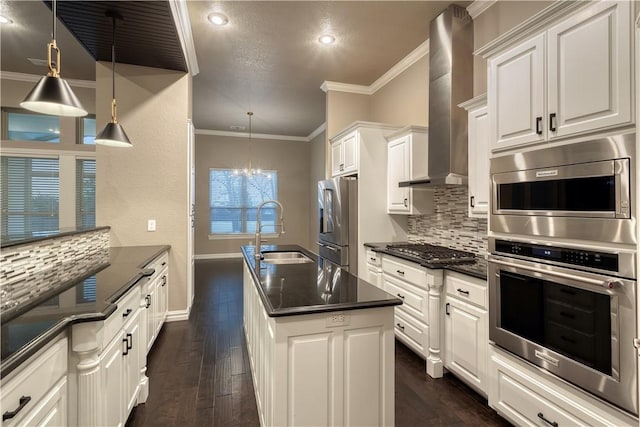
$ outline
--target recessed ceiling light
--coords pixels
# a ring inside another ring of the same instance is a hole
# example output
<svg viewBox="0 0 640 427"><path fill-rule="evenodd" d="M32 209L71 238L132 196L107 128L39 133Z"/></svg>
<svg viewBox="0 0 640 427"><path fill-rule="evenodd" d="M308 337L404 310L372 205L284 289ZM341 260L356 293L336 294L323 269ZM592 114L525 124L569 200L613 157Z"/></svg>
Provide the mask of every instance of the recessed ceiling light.
<svg viewBox="0 0 640 427"><path fill-rule="evenodd" d="M220 26L226 25L229 21L226 15L225 15L221 13L211 13L208 17L208 19L211 23L215 25Z"/></svg>
<svg viewBox="0 0 640 427"><path fill-rule="evenodd" d="M330 45L334 43L335 42L335 38L334 36L329 34L325 34L325 35L320 36L318 40L321 44L328 45Z"/></svg>
<svg viewBox="0 0 640 427"><path fill-rule="evenodd" d="M14 22L9 18L3 15L0 15L0 24L10 24Z"/></svg>

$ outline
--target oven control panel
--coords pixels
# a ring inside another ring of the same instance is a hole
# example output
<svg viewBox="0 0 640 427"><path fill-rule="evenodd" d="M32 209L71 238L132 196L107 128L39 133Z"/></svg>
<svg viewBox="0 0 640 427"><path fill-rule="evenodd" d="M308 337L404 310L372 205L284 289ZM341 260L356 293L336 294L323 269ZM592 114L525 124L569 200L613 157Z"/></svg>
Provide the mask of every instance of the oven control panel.
<svg viewBox="0 0 640 427"><path fill-rule="evenodd" d="M618 271L619 263L619 259L618 254L613 253L561 247L509 241L496 239L495 244L495 250L497 253L508 254L529 258L552 261L560 263L587 267L611 271Z"/></svg>

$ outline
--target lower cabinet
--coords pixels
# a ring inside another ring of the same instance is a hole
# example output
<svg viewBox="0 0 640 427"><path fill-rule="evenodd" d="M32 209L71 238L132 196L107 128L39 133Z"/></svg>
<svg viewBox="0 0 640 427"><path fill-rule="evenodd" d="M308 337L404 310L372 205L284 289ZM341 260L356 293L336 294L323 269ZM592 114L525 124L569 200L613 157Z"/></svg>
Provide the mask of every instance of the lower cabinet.
<svg viewBox="0 0 640 427"><path fill-rule="evenodd" d="M18 368L2 379L2 394L0 398L0 405L3 415L2 427L17 426L65 426L69 424L67 408L68 404L67 368L68 364L68 340L64 332L49 345L35 354L22 364L23 368Z"/></svg>
<svg viewBox="0 0 640 427"><path fill-rule="evenodd" d="M445 275L445 287L446 291L445 302L444 328L445 332L444 357L445 368L459 377L478 392L486 397L488 390L487 377L488 337L488 319L486 281L447 271Z"/></svg>
<svg viewBox="0 0 640 427"><path fill-rule="evenodd" d="M557 426L617 426L638 425L638 421L627 414L610 406L586 393L549 375L545 375L537 368L530 365L526 362L490 345L489 373L492 379L488 397L489 405L505 418L516 425Z"/></svg>
<svg viewBox="0 0 640 427"><path fill-rule="evenodd" d="M277 317L269 317L263 305L249 268L245 262L244 271L243 319L258 411L262 426L307 426L311 425L334 426L371 426L394 425L394 353L393 306L335 312Z"/></svg>
<svg viewBox="0 0 640 427"><path fill-rule="evenodd" d="M155 273L147 279L146 287L143 290L145 302L144 307L146 311L146 355L150 351L165 321L168 310L168 290L169 286L168 271L168 253L164 253L149 264L146 268L153 268Z"/></svg>
<svg viewBox="0 0 640 427"><path fill-rule="evenodd" d="M376 286L383 290L382 269L381 264L383 255L368 248L367 248L365 252L367 260L366 264L367 270L365 273L364 280Z"/></svg>

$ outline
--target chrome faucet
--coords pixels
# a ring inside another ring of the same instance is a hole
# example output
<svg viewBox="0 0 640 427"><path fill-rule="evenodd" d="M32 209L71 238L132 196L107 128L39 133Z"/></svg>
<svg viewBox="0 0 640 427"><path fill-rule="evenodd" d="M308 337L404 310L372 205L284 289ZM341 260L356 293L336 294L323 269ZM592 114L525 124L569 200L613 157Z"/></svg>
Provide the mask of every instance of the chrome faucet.
<svg viewBox="0 0 640 427"><path fill-rule="evenodd" d="M261 235L261 210L264 205L272 203L278 205L280 209L280 224L274 225L280 227L280 231L277 235L285 234L284 215L284 209L281 203L276 200L268 200L263 202L259 205L257 209L256 220L255 245L255 258L260 259L262 258L260 247L262 242Z"/></svg>

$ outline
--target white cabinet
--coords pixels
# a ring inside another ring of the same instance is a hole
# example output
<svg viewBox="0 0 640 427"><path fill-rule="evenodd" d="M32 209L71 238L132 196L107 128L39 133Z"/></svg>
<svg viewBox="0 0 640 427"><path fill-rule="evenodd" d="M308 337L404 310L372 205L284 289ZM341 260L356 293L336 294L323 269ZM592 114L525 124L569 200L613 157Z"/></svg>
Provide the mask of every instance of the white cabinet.
<svg viewBox="0 0 640 427"><path fill-rule="evenodd" d="M626 413L563 381L557 379L551 375L543 374L540 369L495 347L490 344L489 375L491 379L488 398L489 405L505 418L516 425L548 426L552 425L565 426L622 426L637 425L639 421Z"/></svg>
<svg viewBox="0 0 640 427"><path fill-rule="evenodd" d="M356 174L358 173L359 161L359 136L357 131L353 131L345 135L331 141L331 151L332 157L331 161L332 167L332 176L338 176Z"/></svg>
<svg viewBox="0 0 640 427"><path fill-rule="evenodd" d="M45 348L39 351L6 377L2 379L2 394L0 398L0 404L3 414L2 427L17 426L65 426L69 424L67 411L68 389L67 383L68 341L64 332Z"/></svg>
<svg viewBox="0 0 640 427"><path fill-rule="evenodd" d="M433 190L419 189L411 187L399 187L399 183L416 179L428 177L428 136L426 127L414 126L408 126L387 136L387 213L392 214L401 214L414 215L431 213L433 209Z"/></svg>
<svg viewBox="0 0 640 427"><path fill-rule="evenodd" d="M336 312L276 317L268 317L248 266L245 260L243 267L243 320L260 424L267 426L357 426L371 426L394 425L394 357L393 306Z"/></svg>
<svg viewBox="0 0 640 427"><path fill-rule="evenodd" d="M487 376L488 342L488 322L486 281L448 271L445 274L445 287L446 291L444 328L445 332L445 353L444 357L445 367L485 397L488 392Z"/></svg>
<svg viewBox="0 0 640 427"><path fill-rule="evenodd" d="M145 267L155 270L153 275L149 277L146 284L145 295L146 323L146 355L150 351L165 321L168 309L168 253L165 252Z"/></svg>
<svg viewBox="0 0 640 427"><path fill-rule="evenodd" d="M140 357L140 353L145 351L144 345L145 341L140 334L140 325L138 319L140 312L138 309L123 327L123 345L124 345L122 370L123 380L123 392L122 397L124 400L123 404L124 412L122 418L123 423L127 419L129 414L135 405L138 397L140 382L140 368L139 363Z"/></svg>
<svg viewBox="0 0 640 427"><path fill-rule="evenodd" d="M427 374L434 378L442 377L443 373L443 364L441 352L441 292L443 284L443 271L424 268L415 263L385 254L382 259L382 267L383 289L387 292L398 297L403 300L403 305L395 307L395 315L394 324L396 337L418 354L426 359Z"/></svg>
<svg viewBox="0 0 640 427"><path fill-rule="evenodd" d="M123 379L123 353L127 343L120 333L117 338L112 340L103 352L100 359L100 365L102 377L102 386L104 406L104 421L106 426L117 426L119 427L124 425L123 416L124 399L122 398L124 390Z"/></svg>
<svg viewBox="0 0 640 427"><path fill-rule="evenodd" d="M488 212L490 192L490 172L489 167L491 132L486 93L459 105L468 111L468 166L469 206L468 215L471 217L486 217Z"/></svg>
<svg viewBox="0 0 640 427"><path fill-rule="evenodd" d="M601 1L582 8L553 26L505 52L489 59L488 97L489 113L493 131L492 150L497 151L514 147L608 129L633 123L633 115L631 44L631 2Z"/></svg>
<svg viewBox="0 0 640 427"><path fill-rule="evenodd" d="M381 264L383 255L380 253L375 251L368 247L366 251L367 263L367 273L364 279L368 282L372 284L381 289L384 289L383 285L382 274L382 269Z"/></svg>

